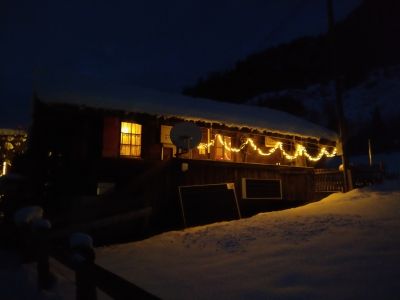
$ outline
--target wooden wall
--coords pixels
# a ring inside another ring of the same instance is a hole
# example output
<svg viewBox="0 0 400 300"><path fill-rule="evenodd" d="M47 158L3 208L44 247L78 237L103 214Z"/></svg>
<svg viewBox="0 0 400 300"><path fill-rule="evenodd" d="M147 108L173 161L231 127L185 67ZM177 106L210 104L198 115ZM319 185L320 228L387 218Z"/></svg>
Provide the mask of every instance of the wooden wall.
<svg viewBox="0 0 400 300"><path fill-rule="evenodd" d="M313 200L313 168L305 168L285 166L254 164L249 164L226 162L205 161L197 160L183 160L177 159L175 163L180 164L184 163L188 165L188 170L179 175L181 185L208 184L214 183L235 182L238 195L241 195L241 178L262 179L281 179L283 191L283 199L286 201L302 201L304 202Z"/></svg>
<svg viewBox="0 0 400 300"><path fill-rule="evenodd" d="M244 216L250 215L257 212L279 208L290 207L309 202L314 200L313 175L313 169L309 168L287 167L283 166L252 164L247 164L227 162L218 162L203 160L174 159L164 165L164 169L156 176L152 179L148 181L152 188L148 190L148 198L152 200L152 205L159 221L164 219L167 223L173 219L178 220L178 225L181 217L180 212L178 193L178 186L185 185L191 185L210 184L231 182L235 183L235 189L242 212ZM282 199L275 199L271 200L259 199L254 200L241 198L241 178L262 179L280 179L282 182ZM182 171L182 164L187 164L187 171Z"/></svg>

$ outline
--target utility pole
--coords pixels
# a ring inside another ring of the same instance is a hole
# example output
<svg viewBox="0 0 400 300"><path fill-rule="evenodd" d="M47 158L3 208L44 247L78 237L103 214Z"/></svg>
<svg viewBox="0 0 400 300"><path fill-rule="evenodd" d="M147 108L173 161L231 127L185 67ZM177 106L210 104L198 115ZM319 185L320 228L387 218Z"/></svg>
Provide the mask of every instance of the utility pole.
<svg viewBox="0 0 400 300"><path fill-rule="evenodd" d="M351 172L350 174L347 152L346 129L346 122L343 109L342 92L342 83L338 65L337 53L335 24L334 17L333 4L333 0L327 0L328 28L328 37L330 40L330 51L331 67L334 78L335 84L336 108L337 112L339 135L340 142L342 146L342 161L344 181L344 193L352 189Z"/></svg>
<svg viewBox="0 0 400 300"><path fill-rule="evenodd" d="M369 163L370 168L372 165L372 150L371 143L371 139L368 139L368 149Z"/></svg>

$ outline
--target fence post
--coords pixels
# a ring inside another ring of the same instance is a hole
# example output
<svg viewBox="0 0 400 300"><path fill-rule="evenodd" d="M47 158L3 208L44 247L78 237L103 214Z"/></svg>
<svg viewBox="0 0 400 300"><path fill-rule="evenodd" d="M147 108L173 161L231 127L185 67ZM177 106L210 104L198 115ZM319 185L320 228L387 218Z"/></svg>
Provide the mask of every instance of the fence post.
<svg viewBox="0 0 400 300"><path fill-rule="evenodd" d="M93 266L95 259L95 251L94 253L92 238L88 235L81 233L73 233L70 238L70 246L72 253L72 260L75 266L76 294L76 300L97 300L96 286L93 279Z"/></svg>
<svg viewBox="0 0 400 300"><path fill-rule="evenodd" d="M32 222L38 219L41 219L43 215L43 209L38 206L28 206L20 209L14 213L14 223L16 227L17 241L17 247L20 254L24 262L30 262L36 257L33 257L32 229Z"/></svg>
<svg viewBox="0 0 400 300"><path fill-rule="evenodd" d="M34 251L35 251L35 257L37 261L38 288L39 290L44 289L49 289L53 286L55 281L55 277L51 274L50 270L49 261L49 257L50 247L49 242L47 239L47 233L51 228L51 224L48 220L44 219L38 219L32 222L32 230L34 241L36 243Z"/></svg>

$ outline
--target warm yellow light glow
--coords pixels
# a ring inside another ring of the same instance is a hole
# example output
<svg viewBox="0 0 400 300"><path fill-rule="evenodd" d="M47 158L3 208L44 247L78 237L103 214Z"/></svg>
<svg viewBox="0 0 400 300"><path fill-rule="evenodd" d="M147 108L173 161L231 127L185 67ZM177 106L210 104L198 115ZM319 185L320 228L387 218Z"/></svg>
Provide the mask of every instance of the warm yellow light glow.
<svg viewBox="0 0 400 300"><path fill-rule="evenodd" d="M232 158L231 152L235 152L234 151L231 147L231 137L228 136L216 135L217 141L215 145L214 143L215 149L215 155L216 159L225 160L231 160Z"/></svg>
<svg viewBox="0 0 400 300"><path fill-rule="evenodd" d="M140 157L141 153L141 138L142 126L139 124L127 122L121 122L120 155L123 156L136 157Z"/></svg>
<svg viewBox="0 0 400 300"><path fill-rule="evenodd" d="M248 145L261 156L269 156L273 154L279 148L284 157L289 160L295 160L297 157L304 156L311 161L319 161L324 155L327 157L333 157L337 154L337 149L333 148L332 152L328 152L325 147L321 148L319 154L315 156L310 155L307 150L303 145L297 144L294 154L290 154L284 150L282 142L276 142L275 145L266 152L265 152L254 143L253 139L248 138L243 142L239 148L231 147L231 144L226 143L223 138L220 134L216 134L214 140L212 140L208 143L200 143L197 149L205 149L211 146L215 146L215 139L217 139L220 144L224 146L225 150L236 153L241 151L246 145Z"/></svg>
<svg viewBox="0 0 400 300"><path fill-rule="evenodd" d="M7 161L4 161L3 163L2 170L2 174L0 174L2 176L6 175L7 173Z"/></svg>
<svg viewBox="0 0 400 300"><path fill-rule="evenodd" d="M198 148L199 154L202 155L206 155L206 148Z"/></svg>
<svg viewBox="0 0 400 300"><path fill-rule="evenodd" d="M173 126L161 125L161 138L160 136L161 143L166 144L173 144L172 140L171 142L170 134L172 127Z"/></svg>
<svg viewBox="0 0 400 300"><path fill-rule="evenodd" d="M126 122L122 122L121 125L121 133L131 133L131 123Z"/></svg>

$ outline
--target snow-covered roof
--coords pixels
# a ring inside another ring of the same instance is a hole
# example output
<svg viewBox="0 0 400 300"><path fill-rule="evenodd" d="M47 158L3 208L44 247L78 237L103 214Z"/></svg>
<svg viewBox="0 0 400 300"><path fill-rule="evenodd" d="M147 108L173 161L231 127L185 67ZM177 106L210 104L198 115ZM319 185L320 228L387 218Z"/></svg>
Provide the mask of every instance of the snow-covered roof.
<svg viewBox="0 0 400 300"><path fill-rule="evenodd" d="M225 124L230 127L246 127L258 130L318 139L323 138L334 141L338 138L337 133L287 113L266 108L247 105L242 105L215 101L207 99L190 97L181 95L164 93L142 88L106 83L101 84L83 80L70 81L66 80L62 82L47 81L37 86L37 95L41 101L52 103L60 103L82 105L90 107L146 113L157 116L172 117L178 117L190 121L201 121Z"/></svg>

